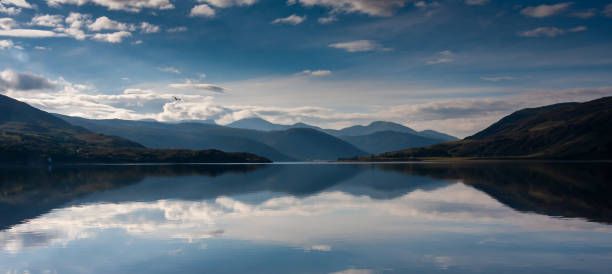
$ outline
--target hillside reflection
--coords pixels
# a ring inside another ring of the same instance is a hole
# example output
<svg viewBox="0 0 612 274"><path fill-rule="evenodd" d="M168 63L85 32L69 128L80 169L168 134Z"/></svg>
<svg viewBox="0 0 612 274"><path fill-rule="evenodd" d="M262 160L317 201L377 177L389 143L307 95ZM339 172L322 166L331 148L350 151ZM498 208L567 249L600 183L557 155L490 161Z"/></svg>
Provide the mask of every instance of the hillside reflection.
<svg viewBox="0 0 612 274"><path fill-rule="evenodd" d="M498 201L516 210L555 216L584 218L593 221L608 223L612 222L612 187L608 182L612 181L612 165L601 163L460 163L418 164L335 165L168 165L140 166L86 166L55 168L51 170L37 169L0 169L0 227L6 228L63 206L93 203L115 203L135 201L152 201L172 199L196 201L224 196L234 196L252 193L269 193L266 195L307 197L324 191L337 191L358 196L367 196L374 199L393 199L419 189L430 191L458 182L462 182L486 193ZM267 198L260 195L245 202L256 203Z"/></svg>
<svg viewBox="0 0 612 274"><path fill-rule="evenodd" d="M392 268L399 273L472 273L607 273L612 250L609 194L610 164L545 163L476 163L358 164L119 166L91 166L65 167L48 170L1 170L0 175L0 207L3 227L0 231L0 273L174 273L178 270L191 273L292 273L304 269L309 273L329 273L358 270L381 274ZM529 268L509 266L508 261L525 263ZM573 263L578 253L582 264ZM270 263L284 260L292 263Z"/></svg>

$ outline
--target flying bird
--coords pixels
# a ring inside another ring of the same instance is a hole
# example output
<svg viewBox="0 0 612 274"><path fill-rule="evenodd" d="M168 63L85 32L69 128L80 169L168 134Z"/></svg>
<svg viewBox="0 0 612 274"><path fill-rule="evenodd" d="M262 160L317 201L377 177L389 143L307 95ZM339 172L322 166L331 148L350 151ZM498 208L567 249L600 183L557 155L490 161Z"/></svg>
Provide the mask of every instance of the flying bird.
<svg viewBox="0 0 612 274"><path fill-rule="evenodd" d="M173 99L176 101L182 101L182 99L175 96L173 96Z"/></svg>

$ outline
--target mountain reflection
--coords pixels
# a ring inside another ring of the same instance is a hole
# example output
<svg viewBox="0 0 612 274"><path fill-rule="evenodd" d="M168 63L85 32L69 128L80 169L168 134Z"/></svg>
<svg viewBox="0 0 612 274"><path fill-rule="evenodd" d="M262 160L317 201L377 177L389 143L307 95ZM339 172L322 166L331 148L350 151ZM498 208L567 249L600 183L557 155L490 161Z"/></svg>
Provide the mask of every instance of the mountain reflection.
<svg viewBox="0 0 612 274"><path fill-rule="evenodd" d="M592 221L612 223L612 183L612 163L560 163L526 162L501 162L459 163L396 165L375 165L380 169L400 172L412 176L425 176L436 179L460 181L465 184L475 187L516 210L532 212L554 216L586 218Z"/></svg>
<svg viewBox="0 0 612 274"><path fill-rule="evenodd" d="M609 246L610 203L605 197L612 192L607 184L610 178L610 164L544 163L478 163L240 165L92 166L65 167L48 170L3 170L0 174L2 195L0 201L4 228L0 232L0 269L27 271L26 264L45 270L52 260L59 272L81 272L65 268L71 265L85 266L111 273L149 269L138 260L152 260L151 270L162 265L178 269L183 262L176 257L192 258L193 269L198 269L221 257L212 256L227 251L230 257L247 254L253 245L268 250L281 247L281 254L312 253L318 262L324 252L336 271L373 266L391 257L398 268L431 263L442 269L458 266L479 268L489 266L496 256L513 256L517 261L547 262L563 268L571 265L557 265L572 252L606 251ZM101 253L104 260L70 259L83 251ZM350 262L355 254L374 261L360 266ZM551 257L549 250L567 250ZM603 257L591 256L588 260L595 262ZM274 268L275 264L265 264L262 269ZM139 265L134 269L121 267L133 264ZM238 249L232 249L235 243L241 243ZM420 272L431 270L427 265ZM598 267L606 264L587 264ZM540 255L539 248L547 251Z"/></svg>
<svg viewBox="0 0 612 274"><path fill-rule="evenodd" d="M95 203L116 203L138 201L152 201L173 199L197 201L225 196L236 196L254 193L261 193L244 199L248 203L258 203L271 197L289 195L299 197L309 196L325 191L337 191L358 196L366 196L376 199L393 199L419 189L429 191L458 182L474 187L513 209L554 216L585 218L589 220L608 223L612 221L612 187L608 182L612 181L612 165L603 163L490 163L435 163L354 165L350 164L292 165L214 165L84 166L64 167L51 170L13 169L0 169L0 225L5 228L62 206Z"/></svg>

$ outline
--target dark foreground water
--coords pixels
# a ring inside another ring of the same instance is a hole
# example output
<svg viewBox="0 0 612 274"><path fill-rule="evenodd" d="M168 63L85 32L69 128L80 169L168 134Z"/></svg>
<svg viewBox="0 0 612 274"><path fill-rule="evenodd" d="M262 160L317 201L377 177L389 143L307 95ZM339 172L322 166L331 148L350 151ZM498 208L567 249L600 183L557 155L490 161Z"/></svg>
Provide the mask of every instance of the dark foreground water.
<svg viewBox="0 0 612 274"><path fill-rule="evenodd" d="M359 164L188 165L168 166L87 166L46 169L0 169L0 273L612 273L612 165L588 163L497 163L448 164Z"/></svg>

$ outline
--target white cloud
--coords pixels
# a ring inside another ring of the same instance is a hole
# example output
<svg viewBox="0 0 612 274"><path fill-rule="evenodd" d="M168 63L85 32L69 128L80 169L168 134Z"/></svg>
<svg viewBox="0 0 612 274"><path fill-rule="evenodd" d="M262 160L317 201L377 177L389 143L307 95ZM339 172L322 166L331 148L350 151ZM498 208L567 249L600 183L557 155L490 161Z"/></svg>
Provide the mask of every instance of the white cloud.
<svg viewBox="0 0 612 274"><path fill-rule="evenodd" d="M34 7L29 3L25 0L0 0L0 3L6 5L12 5L20 8L33 9Z"/></svg>
<svg viewBox="0 0 612 274"><path fill-rule="evenodd" d="M142 33L156 33L160 31L160 27L156 25L151 24L147 22L142 22L139 27L140 27Z"/></svg>
<svg viewBox="0 0 612 274"><path fill-rule="evenodd" d="M524 8L521 12L521 14L525 15L530 17L541 18L552 16L557 14L563 11L573 4L573 2L565 2L561 3L552 5L545 5L545 4L533 7L532 6Z"/></svg>
<svg viewBox="0 0 612 274"><path fill-rule="evenodd" d="M465 0L465 3L468 5L483 5L488 3L490 1L488 0Z"/></svg>
<svg viewBox="0 0 612 274"><path fill-rule="evenodd" d="M88 29L93 31L110 30L132 30L135 28L134 27L128 24L119 22L108 18L109 17L103 16L102 17L98 17L95 21L87 26Z"/></svg>
<svg viewBox="0 0 612 274"><path fill-rule="evenodd" d="M39 14L32 18L30 24L33 25L51 27L60 27L63 25L64 17L60 15Z"/></svg>
<svg viewBox="0 0 612 274"><path fill-rule="evenodd" d="M226 124L242 118L258 116L275 123L288 124L303 122L327 128L337 128L358 124L365 124L378 120L391 121L407 125L418 130L434 129L460 137L471 135L518 109L571 101L585 101L612 95L612 87L566 89L562 90L550 90L540 89L509 93L499 96L488 95L480 98L463 98L452 96L435 98L440 94L457 94L464 91L473 94L476 90L413 90L405 88L396 91L379 90L375 93L368 92L378 85L369 85L365 82L339 83L337 88L331 83L297 75L283 80L256 79L239 83L228 83L215 85L192 82L165 84L156 83L152 88L129 89L117 94L95 92L88 88L61 80L54 81L37 78L57 87L53 90L41 92L15 90L16 85L16 81L4 81L12 84L4 84L6 95L28 102L47 111L98 119L116 118L125 119L155 119L161 121L197 120L213 119L220 124ZM395 99L406 94L422 94L424 99L401 101ZM216 98L210 94L232 90ZM362 104L368 102L367 107L355 109L355 104ZM181 98L180 102L174 101L173 96ZM326 96L325 103L320 100L321 96ZM14 71L6 75L16 75ZM481 90L490 92L491 88ZM4 79L16 79L12 76Z"/></svg>
<svg viewBox="0 0 612 274"><path fill-rule="evenodd" d="M372 274L376 273L372 270L368 269L358 269L350 268L352 269L347 269L331 273L329 274Z"/></svg>
<svg viewBox="0 0 612 274"><path fill-rule="evenodd" d="M4 4L0 3L0 13L4 13L10 15L15 15L20 13L21 11L21 9L20 8L12 7L6 7Z"/></svg>
<svg viewBox="0 0 612 274"><path fill-rule="evenodd" d="M493 82L506 81L516 80L517 79L516 77L506 76L497 76L493 77L481 77L480 79L487 81Z"/></svg>
<svg viewBox="0 0 612 274"><path fill-rule="evenodd" d="M361 13L373 16L391 16L395 10L402 7L407 3L413 0L383 0L385 1L377 0L290 0L286 2L290 5L300 2L299 3L307 7L318 6L322 6L331 9L331 13Z"/></svg>
<svg viewBox="0 0 612 274"><path fill-rule="evenodd" d="M247 6L255 4L258 0L198 0L199 3L207 3L215 7L220 8L226 8L234 6Z"/></svg>
<svg viewBox="0 0 612 274"><path fill-rule="evenodd" d="M363 52L379 50L391 50L388 48L384 48L382 45L375 41L369 40L357 40L355 41L344 42L331 44L330 43L329 47L345 50L349 52Z"/></svg>
<svg viewBox="0 0 612 274"><path fill-rule="evenodd" d="M56 28L55 30L65 33L70 36L78 40L83 40L90 36L81 29L86 26L92 24L92 16L88 14L77 13L75 12L71 12L68 17L65 18L65 22L68 24L68 28L62 27Z"/></svg>
<svg viewBox="0 0 612 274"><path fill-rule="evenodd" d="M314 245L309 248L306 250L310 250L321 251L328 252L332 250L332 247L328 245Z"/></svg>
<svg viewBox="0 0 612 274"><path fill-rule="evenodd" d="M117 31L119 32L107 33L99 33L92 35L92 39L105 42L112 43L120 43L125 38L133 36L130 32L126 31Z"/></svg>
<svg viewBox="0 0 612 274"><path fill-rule="evenodd" d="M527 31L521 32L520 31L519 36L528 37L542 37L540 36L555 37L564 34L565 32L564 30L554 27L540 27L535 29Z"/></svg>
<svg viewBox="0 0 612 274"><path fill-rule="evenodd" d="M321 24L328 24L337 21L337 17L333 16L334 15L330 15L326 17L321 17L316 20Z"/></svg>
<svg viewBox="0 0 612 274"><path fill-rule="evenodd" d="M445 51L438 52L434 58L427 61L426 63L430 65L441 64L446 63L450 63L454 62L454 57L453 59L454 54L450 51L449 50L445 50Z"/></svg>
<svg viewBox="0 0 612 274"><path fill-rule="evenodd" d="M13 41L9 39L5 39L7 40L0 40L0 51L3 50L14 48L20 49L24 49L20 46L15 45Z"/></svg>
<svg viewBox="0 0 612 274"><path fill-rule="evenodd" d="M170 66L166 67L162 67L157 69L164 72L168 72L176 74L180 74L181 72L180 70L174 67Z"/></svg>
<svg viewBox="0 0 612 274"><path fill-rule="evenodd" d="M330 75L333 73L329 70L303 70L302 72L296 74L296 75L300 75L317 76L325 76Z"/></svg>
<svg viewBox="0 0 612 274"><path fill-rule="evenodd" d="M178 26L180 27L175 27L167 29L166 31L171 33L178 32L184 32L188 30L188 28L184 26Z"/></svg>
<svg viewBox="0 0 612 274"><path fill-rule="evenodd" d="M199 4L201 5L197 5L192 8L189 15L192 17L214 17L215 15L215 11L211 7L206 4Z"/></svg>
<svg viewBox="0 0 612 274"><path fill-rule="evenodd" d="M200 83L195 83L189 80L188 80L184 83L175 83L167 85L169 86L169 87L181 89L193 91L198 91L209 92L222 93L226 91L226 89L222 87L216 85Z"/></svg>
<svg viewBox="0 0 612 274"><path fill-rule="evenodd" d="M46 0L47 4L52 7L57 7L63 4L71 4L81 6L87 4L94 4L106 7L109 10L119 10L131 12L138 12L145 8L162 10L173 9L174 5L168 0Z"/></svg>
<svg viewBox="0 0 612 274"><path fill-rule="evenodd" d="M583 26L579 26L565 30L554 27L540 27L535 29L522 32L519 32L518 35L524 37L554 37L562 35L568 32L577 32L586 31L588 27Z"/></svg>
<svg viewBox="0 0 612 274"><path fill-rule="evenodd" d="M10 30L2 29L4 30L0 30L0 36L16 37L29 38L40 38L57 37L61 37L66 36L55 32L46 30L26 29L8 29Z"/></svg>
<svg viewBox="0 0 612 274"><path fill-rule="evenodd" d="M284 18L278 18L272 21L272 24L280 24L278 23L286 24L297 25L301 23L306 20L306 16L299 16L295 14L293 14L289 16Z"/></svg>
<svg viewBox="0 0 612 274"><path fill-rule="evenodd" d="M10 18L0 18L0 28L6 30L12 29L14 27L18 25L16 21L14 19Z"/></svg>
<svg viewBox="0 0 612 274"><path fill-rule="evenodd" d="M51 50L50 48L41 46L35 46L34 49L39 50Z"/></svg>

